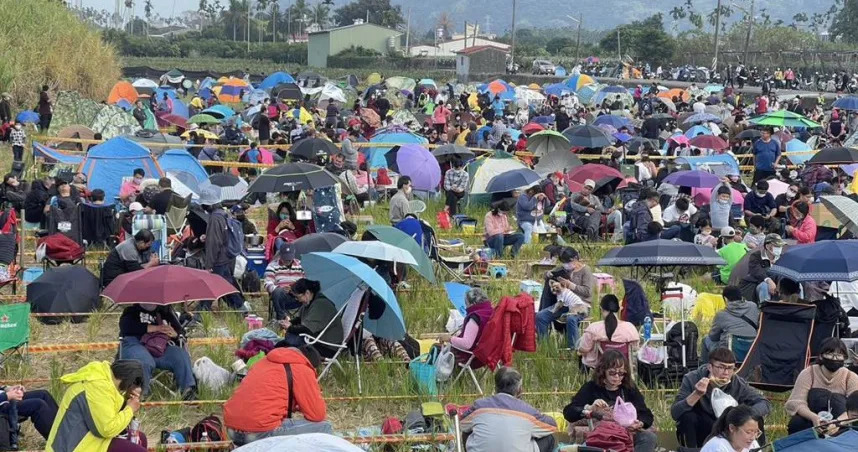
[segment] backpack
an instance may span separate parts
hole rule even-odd
[[[227,237],[226,250],[229,258],[234,258],[244,253],[244,234],[242,226],[240,222],[234,218],[226,217],[227,229]]]
[[[686,367],[696,367],[698,360],[697,344],[699,336],[699,332],[695,323],[690,321],[685,321],[685,338],[683,342],[682,333],[682,322],[675,322],[669,328],[666,337],[665,342],[668,360],[678,365],[682,365],[682,349],[684,343],[685,349],[685,357]]]
[[[259,275],[254,269],[250,268],[243,273],[241,280],[241,286],[242,292],[261,292],[261,283]]]
[[[191,429],[190,436],[191,442],[200,442],[202,439],[203,432],[206,432],[209,441],[212,442],[223,441],[226,437],[221,419],[215,415],[209,415],[200,421]]]
[[[630,322],[636,326],[641,326],[646,316],[651,316],[651,312],[649,302],[645,292],[639,283],[633,280],[627,279],[623,279],[625,295],[623,300],[620,319]]]

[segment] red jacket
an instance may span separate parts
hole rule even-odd
[[[532,352],[536,351],[535,310],[534,301],[532,297],[524,292],[514,297],[506,296],[501,299],[492,316],[482,331],[480,340],[473,351],[476,358],[487,365],[494,371],[499,361],[508,367],[512,362],[514,348],[521,351]],[[514,345],[512,341],[512,333],[516,333],[516,339]]]
[[[794,237],[799,244],[809,244],[815,242],[817,231],[817,226],[814,219],[809,214],[798,224],[794,226],[792,233],[793,239]]]
[[[293,413],[301,413],[306,420],[314,422],[326,420],[326,405],[317,382],[315,370],[301,352],[294,348],[275,348],[263,359],[254,364],[242,382],[224,406],[224,423],[228,428],[245,432],[267,432],[279,427],[288,414],[287,406],[289,397],[285,365],[289,363],[293,376],[294,404]]]

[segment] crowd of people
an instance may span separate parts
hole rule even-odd
[[[560,233],[559,241],[549,252],[556,267],[544,275],[545,288],[533,317],[533,335],[545,342],[555,329],[562,331],[564,344],[580,358],[580,369],[590,375],[561,413],[570,427],[597,431],[638,451],[656,450],[655,416],[637,385],[628,353],[602,349],[604,343],[642,344],[636,325],[620,318],[620,300],[612,293],[599,298],[592,265],[562,238],[630,243],[661,239],[680,240],[715,249],[727,261],[711,277],[722,284],[726,308],[716,313],[711,329],[703,335],[701,368],[687,370],[670,411],[681,444],[708,452],[744,452],[765,442],[765,421],[773,405],[736,373],[738,360],[726,341],[729,336],[755,337],[759,328],[759,305],[766,302],[833,303],[824,284],[803,284],[770,276],[767,269],[780,258],[786,245],[813,243],[826,232],[811,215],[825,194],[855,195],[847,171],[813,164],[800,171],[786,167],[786,138],[816,135],[836,144],[858,129],[856,112],[827,111],[822,103],[807,112],[802,102],[783,102],[764,94],[751,101],[729,84],[720,95],[705,97],[694,87],[664,103],[657,86],[636,89],[630,100],[609,95],[598,105],[582,103],[573,92],[535,102],[507,101],[489,91],[460,91],[451,83],[443,87],[422,85],[406,96],[402,109],[426,118],[398,124],[436,146],[454,144],[485,152],[506,151],[532,167],[540,158],[528,152],[529,133],[520,131],[540,116],[539,130],[565,131],[613,115],[627,124],[605,135],[612,145],[578,150],[612,170],[632,170],[634,177],[570,179],[567,168],[554,168],[541,181],[493,195],[484,219],[482,243],[493,257],[516,255],[549,225]],[[203,231],[186,230],[173,261],[208,270],[239,288],[235,275],[237,256],[231,249],[232,234],[255,235],[264,230],[269,259],[260,284],[272,303],[271,328],[277,337],[265,356],[254,363],[224,407],[224,424],[229,438],[238,446],[273,436],[333,432],[316,372],[324,358],[333,358],[350,333],[339,321],[343,313],[302,266],[293,242],[318,231],[315,222],[298,215],[298,207],[313,202],[311,192],[260,194],[233,203],[201,197],[198,206],[208,219]],[[15,418],[30,419],[52,450],[136,451],[145,449],[146,440],[127,431],[143,398],[150,396],[156,368],[170,372],[183,400],[196,399],[199,388],[185,339],[194,314],[143,302],[126,307],[119,320],[120,349],[115,363],[95,362],[61,378],[68,387],[59,404],[44,392],[9,386],[0,396],[1,410],[17,409]],[[277,146],[274,161],[308,161],[322,166],[346,188],[338,202],[352,215],[369,203],[387,200],[389,224],[404,230],[417,220],[413,200],[420,196],[408,174],[391,180],[387,171],[372,168],[360,144],[394,123],[391,104],[384,89],[359,98],[351,109],[330,101],[323,109],[309,97],[288,104],[269,97],[244,109],[259,108],[255,120],[241,123],[235,120],[191,128],[183,146],[202,162],[229,158],[216,143],[242,146],[239,161],[262,164],[264,146],[328,140],[337,151],[307,158],[293,155],[287,146]],[[461,416],[468,451],[553,449],[558,422],[522,400],[522,374],[504,366],[495,373],[495,395],[477,401]],[[174,193],[170,177],[156,177],[137,167],[119,189],[117,217],[122,233],[99,270],[104,287],[122,275],[170,263],[159,257],[160,238],[150,229],[133,230],[136,219],[166,213]],[[837,337],[826,339],[818,350],[819,362],[801,372],[786,407],[790,433],[826,424],[822,411],[842,420],[858,411],[858,376],[844,366],[849,353]],[[53,215],[84,204],[105,205],[105,190],[87,183],[87,174],[73,173],[40,177],[26,185],[15,172],[4,176],[0,201],[21,216],[23,229],[46,229]],[[753,176],[747,180],[732,165],[714,187],[692,187],[668,182],[681,168],[672,157],[745,154],[752,154]],[[441,339],[452,344],[458,364],[469,363],[495,310],[491,298],[476,287],[465,294],[465,314],[459,329]],[[434,190],[449,215],[467,214],[461,206],[473,184],[464,157],[444,163],[442,179]],[[823,122],[824,128],[759,128],[759,137],[745,138],[751,116],[789,110]],[[731,145],[717,150],[690,145],[682,130],[681,114],[700,114],[716,106],[727,114],[723,119],[707,118],[695,124]],[[363,332],[357,351],[369,359],[412,359],[408,344]],[[131,114],[144,124],[147,112],[171,112],[170,96],[137,103]],[[387,262],[366,260],[394,291],[405,277]],[[17,123],[7,133],[15,160],[21,160],[27,136]],[[252,309],[239,291],[223,299],[230,308],[248,313]],[[218,102],[195,94],[190,99],[192,114]],[[269,218],[264,228],[258,227],[247,214],[263,205]],[[356,236],[357,226],[345,220],[335,229],[345,240]],[[50,97],[46,91],[42,130],[50,128]],[[747,270],[737,274],[732,270],[749,253]],[[251,168],[240,173],[252,181],[258,174]],[[601,319],[590,318],[597,301]],[[200,302],[200,309],[211,309],[213,300]],[[648,140],[633,149],[632,137]]]

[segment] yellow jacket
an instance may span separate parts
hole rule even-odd
[[[62,376],[61,381],[69,386],[61,401],[58,414],[54,423],[45,448],[45,452],[107,452],[111,440],[128,427],[133,417],[133,412],[129,406],[120,410],[125,400],[123,395],[116,388],[109,362],[105,361],[94,361],[84,366],[76,372]]]

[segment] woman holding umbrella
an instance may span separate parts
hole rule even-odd
[[[280,325],[287,331],[285,337],[277,346],[299,347],[306,344],[302,334],[308,335],[328,343],[339,344],[343,343],[344,333],[341,322],[335,319],[341,315],[332,301],[321,294],[321,287],[319,282],[303,278],[295,282],[291,288],[292,296],[302,305],[296,318],[292,319],[288,317],[280,321]],[[330,358],[335,355],[335,350],[318,344],[314,346],[322,356]]]

